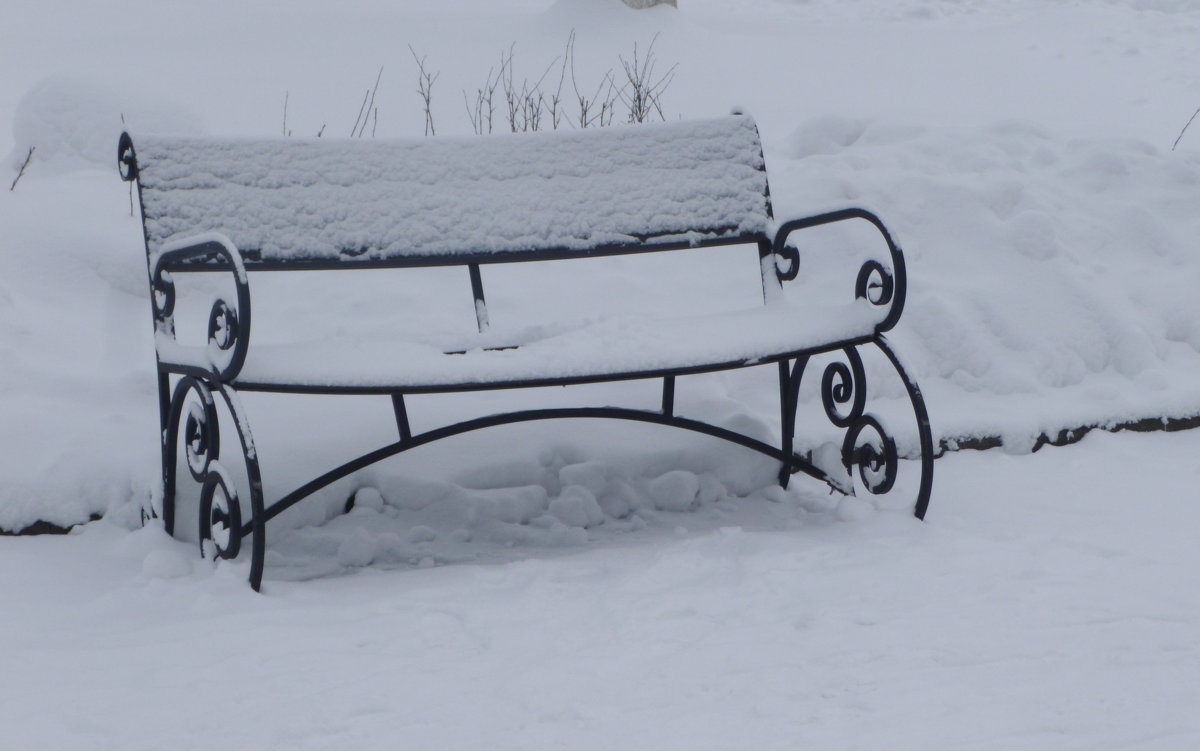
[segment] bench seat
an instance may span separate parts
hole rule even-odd
[[[724,313],[673,318],[613,317],[534,338],[514,332],[506,340],[504,331],[490,331],[464,352],[462,340],[439,347],[430,342],[402,341],[391,337],[347,338],[279,344],[255,343],[234,385],[241,389],[288,386],[296,389],[337,387],[343,390],[429,392],[589,380],[609,376],[614,380],[643,374],[655,375],[686,370],[703,371],[778,360],[818,348],[828,350],[831,343],[870,340],[881,314],[864,300],[849,303],[825,306],[777,304]]]

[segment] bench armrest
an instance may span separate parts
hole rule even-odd
[[[786,244],[793,233],[810,228],[841,222],[858,220],[867,222],[875,227],[885,240],[889,253],[886,263],[878,259],[868,259],[859,270],[855,286],[855,295],[875,306],[888,308],[887,316],[876,326],[876,333],[888,331],[898,322],[904,307],[906,295],[906,272],[903,253],[882,221],[873,213],[861,208],[849,208],[807,217],[789,220],[779,226],[772,245],[776,277],[780,283],[796,279],[800,264],[798,249]]]
[[[213,232],[193,236],[165,244],[151,259],[151,297],[155,328],[155,341],[160,367],[172,371],[228,382],[236,378],[245,361],[249,345],[251,317],[250,293],[247,274],[240,252],[226,236]],[[236,287],[237,300],[235,306],[220,298],[214,301],[209,316],[207,346],[180,345],[175,336],[174,313],[176,292],[171,270],[190,260],[218,256],[227,263],[222,266],[232,273]]]

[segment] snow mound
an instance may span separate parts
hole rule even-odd
[[[267,577],[274,580],[301,579],[368,567],[423,567],[473,561],[493,561],[527,557],[531,551],[568,551],[626,540],[645,534],[675,535],[681,526],[690,534],[716,530],[737,518],[738,523],[775,529],[821,518],[861,518],[875,512],[874,504],[863,502],[837,513],[824,487],[801,482],[786,490],[769,483],[777,468],[773,461],[740,456],[739,472],[749,467],[755,474],[752,490],[708,448],[670,456],[647,454],[640,462],[576,461],[579,449],[562,445],[533,463],[492,464],[470,470],[456,481],[415,479],[378,467],[358,476],[352,509],[344,515],[336,493],[326,494],[324,505],[315,498],[274,521],[267,553]],[[194,525],[186,521],[175,530],[182,539],[195,538]],[[194,517],[192,500],[177,509],[178,519]],[[175,568],[155,560],[154,565],[168,572]],[[661,466],[689,466],[661,472]]]
[[[1195,197],[1200,181],[1200,154],[1194,151],[1165,152],[1137,140],[1071,138],[1018,122],[959,128],[914,127],[880,121],[822,118],[803,123],[791,138],[793,161],[774,159],[772,176],[779,205],[813,206],[854,200],[878,207],[899,235],[908,261],[910,287],[905,316],[894,335],[925,390],[934,423],[943,435],[1002,435],[1029,442],[1041,432],[1169,414],[1183,416],[1200,412],[1200,392],[1193,375],[1200,364],[1200,318],[1196,317],[1195,290],[1200,287],[1200,267],[1194,261],[1200,218]],[[807,257],[801,262],[814,269],[820,259]]]
[[[151,92],[127,91],[84,78],[58,75],[43,79],[28,90],[17,105],[13,121],[14,149],[7,160],[14,170],[18,170],[34,148],[28,174],[58,174],[86,168],[102,167],[110,170],[115,161],[115,142],[122,130],[131,126],[143,131],[193,135],[201,133],[200,118],[185,108],[172,103],[170,97]]]

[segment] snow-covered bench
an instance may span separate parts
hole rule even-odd
[[[932,479],[932,444],[922,395],[882,336],[901,316],[906,295],[903,257],[879,218],[862,209],[848,209],[776,224],[758,132],[749,116],[713,120],[511,136],[391,141],[261,140],[155,137],[119,140],[119,166],[124,179],[137,182],[148,260],[157,351],[163,475],[162,518],[173,534],[179,459],[199,486],[200,540],[222,557],[235,558],[245,537],[252,539],[251,585],[262,583],[266,521],[313,493],[370,464],[431,441],[488,426],[538,419],[600,417],[628,419],[679,427],[732,441],[780,460],[782,485],[797,471],[821,479],[840,492],[853,493],[853,466],[870,493],[891,491],[897,472],[897,447],[880,420],[865,411],[866,383],[859,348],[869,345],[882,352],[901,376],[915,415],[921,458],[914,513],[924,516]],[[483,265],[689,249],[738,244],[756,247],[766,304],[729,313],[595,321],[514,344],[487,338],[489,319],[481,271]],[[466,266],[481,338],[469,347],[391,338],[251,347],[250,272],[297,270],[363,270],[432,266]],[[400,439],[330,470],[271,503],[265,498],[257,451],[237,393],[241,391],[389,396]],[[647,379],[662,379],[662,404],[658,411],[607,407],[538,409],[496,414],[414,434],[407,419],[406,395]],[[766,364],[778,369],[783,432],[778,446],[674,413],[675,377]],[[862,265],[852,298],[833,305],[788,303],[783,287],[798,275],[800,256],[790,237],[804,229],[842,223],[865,223],[881,233],[887,253]],[[844,432],[838,470],[792,450],[799,386],[810,355],[841,353],[824,371],[821,391],[828,418]],[[196,271],[228,273],[236,294],[212,303],[206,344],[189,344],[175,338],[176,274]],[[221,458],[217,411],[222,402],[236,425],[246,471],[233,474]]]

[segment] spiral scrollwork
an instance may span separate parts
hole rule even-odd
[[[165,321],[173,315],[176,301],[176,290],[174,282],[170,274],[161,270],[151,281],[151,300],[156,321]]]
[[[862,416],[866,401],[866,378],[861,356],[854,347],[843,349],[846,355],[847,363],[836,361],[829,364],[822,375],[821,386],[821,398],[828,419],[837,427],[845,428],[856,422]],[[847,411],[843,412],[842,407],[849,405]]]
[[[159,253],[153,257],[150,279],[157,334],[166,338],[158,340],[160,363],[172,372],[229,382],[236,378],[247,357],[251,330],[251,306],[248,280],[240,254],[229,239],[217,233],[206,233],[165,244]],[[205,346],[182,345],[176,341],[174,328],[175,288],[171,274],[193,269],[205,270],[211,263],[230,272],[236,287],[236,302],[218,298],[211,307],[208,322],[208,340]]]
[[[128,133],[122,133],[119,140],[118,147],[118,167],[121,178],[125,181],[132,181],[138,178],[138,169],[136,155],[131,138]]]
[[[857,298],[865,299],[873,305],[882,307],[890,304],[894,296],[895,288],[895,282],[892,275],[883,264],[875,260],[868,260],[861,268],[856,281],[855,292]]]
[[[214,461],[210,465],[202,488],[199,513],[200,544],[203,552],[206,541],[211,541],[217,556],[224,559],[236,558],[240,549],[242,521],[240,504],[234,483],[219,462]]]
[[[778,227],[771,247],[776,259],[776,273],[781,282],[795,278],[799,265],[798,251],[787,243],[793,233],[821,226],[853,221],[866,223],[874,227],[887,246],[887,256],[881,256],[886,262],[872,259],[865,262],[860,269],[855,284],[856,297],[865,299],[872,305],[887,309],[883,319],[876,324],[875,333],[882,333],[892,329],[900,319],[905,305],[907,273],[903,253],[882,221],[872,213],[862,208],[849,208],[785,222]],[[787,260],[786,269],[781,265]]]
[[[163,524],[169,534],[174,534],[176,510],[179,453],[183,454],[190,475],[200,486],[198,535],[202,554],[231,559],[239,555],[243,537],[250,538],[251,556],[250,583],[257,590],[261,586],[265,552],[265,526],[262,479],[254,444],[237,392],[210,374],[204,377],[184,375],[176,382],[169,406],[163,434],[163,489],[161,506]],[[220,459],[221,443],[217,408],[218,394],[231,419],[226,425],[234,429],[245,467],[244,481],[237,485]],[[250,524],[243,526],[243,512],[249,513]],[[239,487],[249,492],[245,499],[239,495]]]
[[[878,418],[865,413],[857,419],[847,432],[842,446],[843,462],[850,473],[857,466],[860,480],[868,492],[879,495],[888,493],[895,484],[898,471],[898,454],[895,442]]]
[[[776,259],[776,271],[782,281],[798,266],[798,253],[794,260],[787,241],[793,233],[817,227],[845,222],[865,222],[874,228],[887,247],[887,256],[880,255],[884,260],[868,260],[860,267],[855,284],[855,296],[880,309],[882,319],[875,324],[871,341],[887,359],[903,383],[914,416],[919,447],[919,478],[916,484],[915,517],[924,519],[932,489],[934,446],[928,413],[920,390],[883,335],[898,323],[905,307],[907,292],[907,271],[903,252],[888,229],[874,213],[862,208],[847,208],[783,222],[777,227],[771,249]],[[866,389],[862,364],[854,346],[846,350],[848,363],[836,362],[826,367],[821,384],[822,401],[827,415],[835,426],[846,429],[842,453],[846,470],[852,473],[855,466],[864,485],[873,494],[889,493],[896,481],[898,459],[895,441],[876,417],[865,414]],[[791,454],[800,381],[810,358],[798,357],[790,370],[784,363],[780,367],[781,398],[783,418],[783,454]],[[808,472],[839,490],[841,485],[821,470]],[[795,469],[786,461],[780,475],[781,484],[786,487],[788,475]],[[782,267],[782,260],[788,260],[787,268]]]
[[[189,471],[196,482],[203,482],[212,462],[220,456],[220,433],[215,404],[210,391],[201,381],[193,381],[192,392],[197,396],[197,400],[189,401],[187,407],[187,416],[184,426],[185,453]]]
[[[795,280],[799,274],[800,264],[799,252],[796,247],[784,244],[778,243],[775,249],[775,268],[777,277],[780,282],[785,282]],[[786,261],[786,266],[782,265]]]
[[[239,334],[237,310],[222,299],[218,299],[214,303],[210,312],[208,327],[208,341],[222,351],[227,351],[234,347],[237,342]]]

